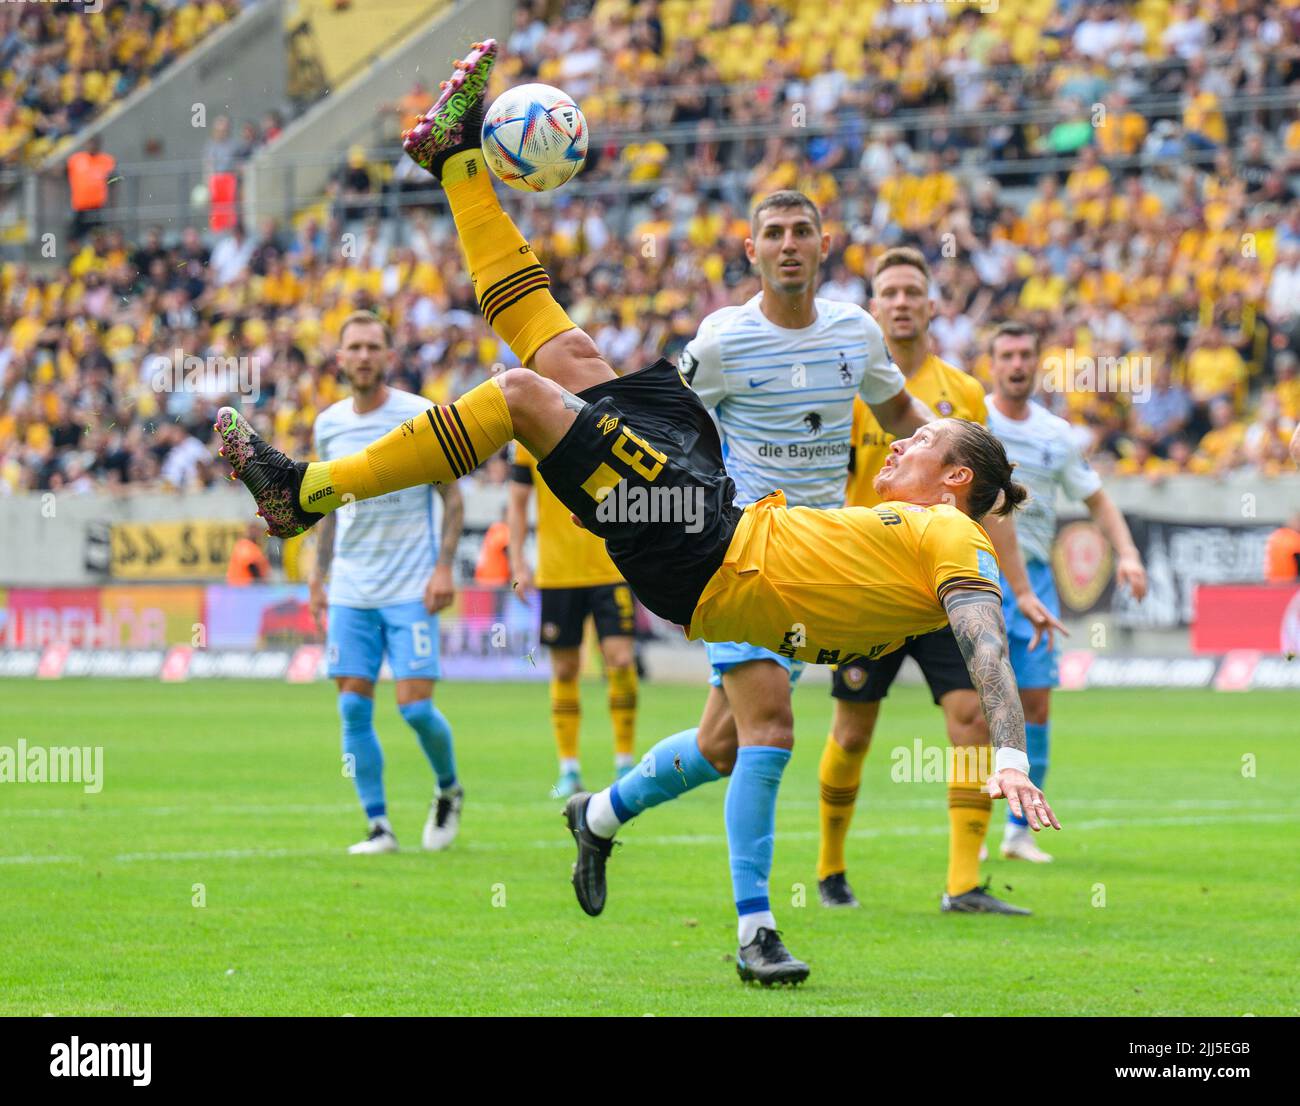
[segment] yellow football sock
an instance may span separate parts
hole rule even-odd
[[[844,847],[855,806],[866,747],[856,751],[844,750],[831,735],[828,739],[821,758],[819,771],[820,791],[819,807],[821,827],[817,871],[819,881],[846,870]]]
[[[979,873],[979,851],[985,839],[991,815],[992,800],[986,789],[991,758],[991,746],[950,747],[948,799],[950,834],[947,892],[951,895],[961,894],[977,886]]]
[[[549,277],[497,198],[480,151],[472,150],[450,156],[443,167],[441,177],[480,308],[487,322],[527,367],[544,342],[577,326],[549,293]]]
[[[324,514],[351,500],[363,500],[419,484],[452,482],[470,472],[515,436],[511,416],[498,381],[488,379],[448,406],[436,406],[405,422],[363,450],[329,462],[312,462],[304,475],[299,494],[301,508]]]
[[[634,754],[635,744],[638,680],[635,665],[627,668],[616,668],[608,670],[608,700],[614,738],[615,754],[621,756],[630,756]]]
[[[579,684],[577,680],[566,680],[552,679],[550,685],[550,695],[551,717],[558,757],[562,760],[577,760],[579,748],[580,706]]]

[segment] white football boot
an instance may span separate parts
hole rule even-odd
[[[398,852],[398,842],[392,830],[376,824],[371,829],[366,839],[349,847],[348,853],[352,855],[367,855]]]
[[[1032,831],[1027,827],[1008,825],[1001,844],[1001,854],[1003,858],[1024,860],[1034,863],[1052,863],[1053,857],[1038,847],[1034,840]]]
[[[428,818],[424,826],[422,838],[422,847],[428,851],[441,851],[447,849],[457,836],[463,800],[463,788],[457,784],[452,790],[437,795],[431,804]]]

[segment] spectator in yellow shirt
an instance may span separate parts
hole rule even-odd
[[[1232,401],[1221,397],[1213,400],[1209,407],[1211,429],[1203,436],[1199,444],[1198,455],[1209,467],[1210,471],[1221,473],[1240,466],[1244,460],[1243,444],[1245,433],[1245,425],[1236,420]]]
[[[1066,282],[1063,276],[1053,273],[1049,260],[1045,256],[1038,259],[1033,275],[1028,278],[1022,287],[1019,298],[1020,306],[1028,311],[1044,310],[1055,311],[1062,305],[1066,291]]]
[[[1115,92],[1105,102],[1106,112],[1097,131],[1096,142],[1103,156],[1110,158],[1133,155],[1139,152],[1148,132],[1147,120],[1139,113],[1128,109],[1128,99],[1121,93]]]
[[[1235,406],[1243,396],[1247,378],[1247,367],[1237,350],[1227,343],[1221,330],[1216,324],[1206,328],[1187,360],[1186,371],[1187,384],[1195,404],[1206,405],[1218,398],[1225,398]]]
[[[1225,144],[1227,140],[1227,131],[1217,95],[1200,87],[1199,83],[1189,79],[1184,88],[1183,128],[1185,140],[1195,149],[1204,150],[1213,149]]]
[[[1282,415],[1288,420],[1294,423],[1300,423],[1300,361],[1294,353],[1285,350],[1277,356],[1274,366],[1274,374],[1276,382],[1274,391],[1278,399]]]

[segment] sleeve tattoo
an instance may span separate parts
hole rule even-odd
[[[1024,751],[1026,747],[1023,710],[1009,658],[1007,640],[1000,599],[994,593],[967,589],[954,589],[944,600],[950,623],[985,714],[994,748],[1006,747]]]

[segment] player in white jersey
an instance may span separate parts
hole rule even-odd
[[[1029,488],[1030,498],[1014,520],[1034,594],[1059,618],[1060,608],[1051,566],[1051,548],[1056,529],[1057,490],[1087,506],[1092,518],[1116,551],[1116,581],[1140,600],[1147,589],[1146,572],[1123,515],[1103,489],[1100,478],[1078,451],[1069,424],[1030,399],[1037,386],[1037,343],[1035,334],[1021,323],[1004,323],[996,330],[991,343],[992,391],[986,398],[989,429],[1003,442],[1017,479]],[[1004,577],[1002,584],[1011,660],[1024,710],[1031,781],[1041,789],[1048,769],[1050,692],[1057,682],[1057,657],[1054,645],[1045,639],[1033,647],[1038,635],[1020,610]],[[1053,858],[1037,847],[1023,820],[1011,817],[1000,850],[1005,857],[1048,863]]]
[[[834,508],[843,506],[854,396],[860,395],[888,432],[905,439],[933,416],[908,393],[902,373],[890,362],[879,325],[859,306],[814,297],[820,268],[831,242],[814,203],[800,192],[783,190],[766,197],[754,209],[745,252],[760,274],[762,292],[744,305],[724,308],[707,317],[681,355],[679,368],[720,426],[727,472],[737,484],[736,504],[744,506],[782,487],[791,506]],[[791,690],[803,663],[761,647],[735,642],[708,644],[712,687],[698,727],[664,739],[645,758],[651,763],[708,762],[710,772],[730,775],[726,803],[726,823],[741,951],[772,958],[772,950],[757,950],[759,933],[776,934],[768,893],[778,786],[793,745]],[[660,792],[635,810],[627,809],[620,790],[608,788],[592,797],[588,815],[610,811],[621,821],[672,795]],[[785,978],[803,978],[808,969],[781,948],[773,955],[788,957]]]
[[[316,565],[310,577],[311,606],[319,624],[328,606],[327,639],[329,674],[337,682],[344,757],[370,825],[367,838],[348,849],[353,854],[392,852],[399,847],[388,818],[383,780],[383,755],[373,724],[375,683],[386,655],[395,680],[398,711],[415,733],[438,781],[422,836],[423,848],[435,851],[447,848],[457,835],[464,792],[457,780],[451,727],[432,701],[434,682],[440,677],[438,612],[454,600],[452,562],[462,527],[463,503],[456,483],[437,485],[442,510],[431,485],[420,485],[342,508],[322,524]],[[357,312],[343,322],[338,361],[353,394],[320,413],[314,425],[315,448],[321,461],[346,456],[432,407],[423,397],[389,387],[383,378],[395,359],[384,323],[370,312]]]

